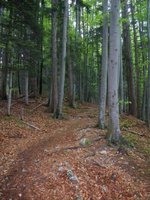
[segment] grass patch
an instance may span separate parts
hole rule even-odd
[[[128,133],[124,136],[126,139],[127,140],[139,150],[137,151],[139,151],[147,156],[150,156],[150,139],[149,139],[142,137],[139,136],[135,134]]]
[[[136,122],[134,121],[132,121],[128,119],[121,121],[120,126],[120,128],[127,128],[131,127],[136,126]]]

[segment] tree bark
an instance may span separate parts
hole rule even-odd
[[[58,5],[58,0],[52,0],[52,74],[51,85],[51,89],[50,106],[50,111],[53,113],[55,113],[57,108],[58,100],[58,94],[57,77],[58,60],[57,57],[57,28],[58,18],[57,20],[58,13],[57,9]]]
[[[135,90],[133,76],[133,66],[132,59],[131,42],[130,35],[129,22],[124,22],[123,25],[123,58],[124,64],[123,62],[124,67],[126,70],[126,74],[128,85],[128,94],[129,106],[129,110],[130,114],[134,115],[135,117],[137,114],[136,101],[135,94]],[[127,9],[127,0],[122,0],[123,4],[122,15],[123,18],[127,20],[129,19]]]
[[[62,117],[62,111],[64,95],[64,90],[65,78],[66,62],[66,52],[67,36],[67,31],[68,25],[67,27],[68,21],[68,0],[65,0],[64,3],[65,4],[64,7],[65,11],[64,9],[63,25],[63,29],[62,46],[62,54],[61,67],[60,82],[59,93],[58,100],[58,104],[57,109],[55,114],[56,116],[56,118],[61,119]]]
[[[108,0],[104,0],[103,3],[103,13],[104,17],[103,22],[103,33],[102,50],[102,66],[100,82],[100,90],[99,107],[99,118],[98,120],[99,126],[102,129],[106,128],[105,127],[105,115],[106,103],[107,85],[107,80],[108,62]]]
[[[135,6],[133,4],[133,0],[131,0],[131,5],[130,3],[132,18],[133,32],[134,36],[133,34],[134,38],[134,55],[135,53],[134,58],[135,62],[136,76],[136,92],[137,108],[137,117],[140,118],[141,116],[141,102],[140,87],[141,87],[140,84],[140,75],[139,60],[138,45],[137,37],[136,24],[135,15],[134,17],[135,10]]]
[[[147,107],[147,111],[148,121],[147,119],[149,128],[150,126],[150,0],[148,0],[148,10],[147,8],[148,14],[148,99],[147,103],[148,103]]]
[[[29,81],[27,80],[29,80],[28,75],[28,70],[26,70],[25,73],[25,102],[27,106],[29,103],[29,96],[28,85]]]
[[[119,23],[120,15],[120,0],[112,0],[111,3],[110,23],[110,36],[109,47],[110,45],[109,54],[109,58],[108,77],[108,100],[109,112],[108,131],[107,137],[110,142],[116,143],[120,140],[121,136],[120,128],[119,123],[119,114],[118,95],[118,71],[120,63],[119,60],[120,51],[119,53],[120,47],[120,22]]]
[[[7,76],[8,80],[8,87],[7,85],[8,89],[8,102],[7,113],[9,117],[11,113],[11,108],[12,94],[12,73],[11,69],[9,73],[8,74],[8,78]]]
[[[69,89],[68,87],[69,91],[69,105],[73,108],[75,108],[75,98],[74,83],[74,78],[73,69],[71,57],[70,46],[70,40],[68,37],[68,47],[67,52],[68,68],[68,78],[69,86],[68,84]]]

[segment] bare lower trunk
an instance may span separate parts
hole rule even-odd
[[[121,135],[119,123],[119,114],[118,95],[118,70],[120,66],[119,58],[120,54],[119,49],[120,51],[120,25],[119,21],[120,11],[120,0],[112,0],[111,3],[110,25],[110,46],[109,59],[108,78],[108,95],[109,115],[108,130],[108,134],[107,136],[109,141],[115,143],[119,141]]]
[[[119,89],[119,95],[120,103],[119,106],[120,104],[119,110],[120,108],[120,114],[124,113],[123,112],[124,106],[124,87],[123,72],[122,58],[122,54],[121,52],[121,56],[120,61],[121,59],[120,66],[120,74]]]
[[[147,114],[148,118],[148,125],[150,128],[150,0],[148,0],[148,62],[149,60],[148,65],[148,106],[147,104],[148,112]]]
[[[126,70],[126,74],[128,86],[128,90],[129,106],[129,110],[130,114],[134,115],[135,117],[137,114],[136,100],[135,93],[135,88],[133,76],[133,65],[132,58],[131,43],[130,32],[129,23],[127,22],[123,22],[123,53],[124,59],[123,57],[124,62],[125,63],[123,63]],[[122,15],[124,19],[128,19],[128,13],[127,0],[122,0],[123,4]]]
[[[52,72],[51,85],[51,89],[50,106],[50,111],[54,113],[56,112],[58,101],[58,94],[57,77],[57,64],[58,66],[57,61],[58,63],[57,54],[57,19],[58,15],[56,7],[58,6],[58,1],[56,0],[52,0],[52,10],[53,8],[52,13]]]
[[[26,69],[25,74],[25,102],[27,106],[29,102],[28,98],[29,94],[28,89],[28,71]]]
[[[7,109],[7,113],[10,117],[11,112],[11,108],[12,94],[12,71],[10,71],[8,75],[8,86],[7,84],[8,91],[8,95],[7,93],[8,97],[8,104]]]
[[[137,35],[136,26],[135,15],[134,17],[135,9],[132,0],[131,0],[131,4],[130,4],[132,16],[133,34],[134,32],[134,51],[135,55],[134,56],[135,61],[136,77],[136,94],[137,98],[136,96],[137,104],[137,117],[139,117],[140,119],[141,115],[141,103],[140,99],[141,101],[140,88],[140,73],[139,62],[138,47]]]
[[[74,85],[74,81],[73,78],[74,80],[73,74],[73,70],[71,57],[70,52],[70,48],[68,45],[68,74],[69,88],[69,103],[71,107],[75,108],[75,98]],[[68,44],[69,46],[69,43]]]
[[[63,25],[63,29],[62,46],[62,54],[61,67],[60,82],[60,86],[58,100],[58,104],[56,112],[56,118],[62,118],[62,111],[64,95],[64,90],[65,78],[66,62],[66,51],[67,35],[67,31],[68,15],[68,0],[65,0],[65,5],[64,10],[65,8],[64,14]]]
[[[108,12],[108,0],[104,0],[103,5],[103,12],[104,16],[103,25],[103,34],[102,51],[102,67],[101,74],[100,87],[100,91],[99,108],[99,117],[98,121],[99,125],[100,128],[104,129],[105,125],[105,114],[106,102],[107,84],[107,79],[108,61]]]

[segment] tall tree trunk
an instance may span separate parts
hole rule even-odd
[[[124,110],[124,85],[123,70],[122,55],[122,43],[120,42],[121,47],[120,50],[121,54],[120,52],[120,71],[119,80],[120,78],[119,83],[119,95],[120,103],[119,106],[120,104],[119,110],[120,108],[120,114],[122,114]]]
[[[134,51],[135,55],[134,56],[135,61],[136,77],[136,89],[137,99],[136,97],[137,101],[137,117],[139,117],[140,119],[141,115],[141,102],[140,87],[140,74],[139,61],[138,44],[137,37],[136,24],[135,15],[134,17],[135,10],[135,6],[133,4],[133,0],[131,0],[131,5],[130,3],[132,18],[133,31],[134,37]]]
[[[64,90],[65,78],[66,62],[66,52],[67,36],[67,31],[68,25],[67,27],[68,19],[68,0],[65,0],[64,3],[64,7],[65,11],[64,9],[63,25],[63,29],[62,46],[62,54],[61,67],[60,82],[59,93],[58,100],[58,104],[56,112],[56,118],[61,119],[62,117],[62,111],[64,95]]]
[[[137,112],[136,106],[135,89],[133,77],[133,68],[132,57],[131,44],[130,33],[129,24],[128,22],[124,22],[123,25],[123,54],[124,68],[126,69],[126,73],[128,85],[128,89],[129,107],[129,111],[132,115],[136,116]],[[123,3],[122,16],[125,19],[129,19],[128,15],[127,0],[122,0]]]
[[[67,53],[68,69],[68,78],[69,86],[68,84],[69,89],[68,87],[69,91],[69,105],[74,108],[75,108],[75,98],[74,83],[74,78],[73,69],[71,56],[71,52],[70,47],[71,49],[70,44],[70,39],[68,35],[68,44]]]
[[[40,78],[39,83],[39,94],[42,95],[42,91],[43,87],[42,88],[43,79],[42,81],[43,75],[43,27],[44,29],[43,24],[43,17],[44,13],[43,15],[44,7],[44,0],[41,0],[41,11],[40,22],[40,26],[41,32],[40,36],[41,42],[40,40],[41,55],[40,70],[40,75],[39,80]]]
[[[29,81],[27,80],[29,80],[28,75],[28,70],[25,70],[24,74],[25,72],[25,102],[27,106],[29,103],[29,98],[28,85]]]
[[[116,143],[120,140],[121,136],[120,128],[119,123],[119,114],[118,95],[118,71],[120,63],[119,60],[120,51],[119,53],[120,47],[120,36],[121,38],[120,31],[120,21],[119,23],[120,15],[120,0],[111,0],[111,4],[110,23],[110,41],[109,59],[108,78],[108,98],[109,112],[108,131],[107,137],[110,142]]]
[[[4,61],[2,69],[2,99],[6,99],[5,100],[7,99],[6,88],[7,80],[8,66],[8,43],[6,43],[6,46],[4,56]]]
[[[148,99],[147,103],[149,104],[147,106],[148,110],[147,108],[148,114],[148,125],[150,128],[150,0],[148,0],[148,10],[147,8],[148,14]]]
[[[8,82],[8,87],[7,85],[8,89],[8,99],[7,97],[8,100],[7,113],[9,117],[11,113],[11,108],[12,94],[12,73],[11,69],[9,73],[8,74],[8,78],[7,76]]]
[[[146,49],[146,46],[144,42],[145,40],[145,35],[146,35],[144,31],[144,24],[143,19],[139,21],[138,22],[139,31],[140,41],[140,47],[142,50],[141,52],[142,56],[141,54],[142,59],[142,63],[144,63],[142,77],[143,75],[143,85],[142,96],[141,94],[142,98],[142,102],[141,119],[145,121],[146,121],[147,117],[147,112],[146,114],[147,107],[146,107],[147,91],[147,83],[146,76],[147,78],[146,74],[147,68],[145,61],[147,57],[147,56],[143,50]],[[137,11],[141,16],[141,5],[139,9],[137,6]],[[141,1],[138,0],[137,3],[141,4]]]
[[[58,101],[58,94],[57,77],[57,70],[58,66],[57,68],[58,63],[57,54],[57,28],[58,18],[57,20],[58,14],[58,0],[52,0],[52,72],[51,85],[51,89],[50,106],[50,111],[54,113],[56,112]]]
[[[104,0],[103,3],[103,17],[104,15],[103,24],[103,30],[102,53],[102,66],[100,82],[100,90],[99,107],[99,117],[98,121],[99,125],[100,128],[104,129],[105,125],[105,113],[106,103],[107,85],[107,80],[108,62],[108,0]]]

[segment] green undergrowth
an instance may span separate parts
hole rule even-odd
[[[127,151],[128,149],[132,149],[134,146],[132,142],[123,136],[121,136],[119,140],[115,140],[111,139],[111,140],[107,138],[107,135],[106,138],[108,141],[108,146],[114,147],[118,149],[122,149],[123,151]]]
[[[149,177],[150,175],[150,166],[149,168],[150,164],[150,138],[145,137],[141,137],[141,136],[135,134],[127,133],[125,136],[125,138],[129,141],[135,146],[135,150],[137,153],[138,155],[138,153],[142,154],[142,158],[144,155],[145,161],[145,162],[148,167],[144,167],[142,170],[145,175],[145,176]]]
[[[24,125],[22,121],[17,117],[12,115],[8,116],[6,116],[8,115],[4,116],[3,115],[2,120],[8,122],[13,122],[17,124],[18,126],[23,127]]]
[[[150,138],[141,137],[141,136],[134,134],[130,133],[126,133],[128,134],[125,134],[125,139],[129,141],[137,150],[150,158]]]
[[[136,126],[136,122],[128,119],[124,119],[126,120],[121,120],[120,125],[121,130],[123,128],[127,128],[131,127]]]

